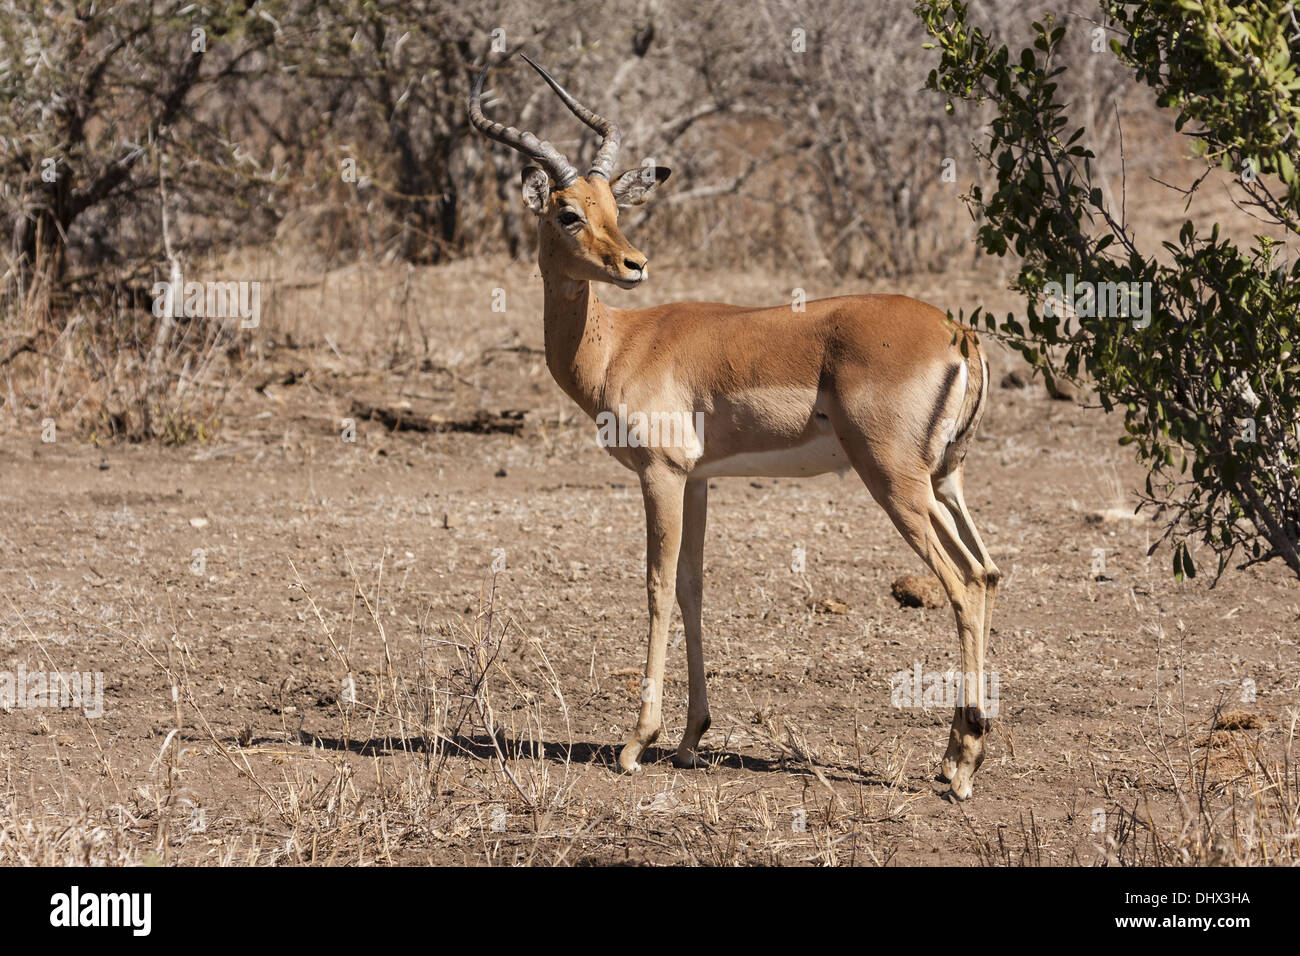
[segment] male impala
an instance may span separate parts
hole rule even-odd
[[[805,310],[684,302],[631,310],[613,308],[598,300],[594,282],[631,289],[645,282],[647,259],[621,234],[617,209],[643,203],[670,170],[652,166],[611,176],[620,146],[620,129],[575,101],[546,71],[527,60],[575,115],[603,137],[598,153],[584,178],[551,143],[485,118],[480,104],[486,68],[477,76],[469,101],[469,118],[478,131],[534,160],[522,172],[523,199],[538,220],[547,364],[558,385],[594,420],[616,414],[673,414],[686,421],[703,420],[703,432],[678,443],[631,442],[608,450],[640,478],[647,519],[648,656],[638,724],[617,758],[623,771],[638,771],[642,754],[660,732],[666,642],[674,590],[684,618],[689,680],[688,722],[674,761],[680,767],[700,766],[697,748],[710,723],[701,635],[703,559],[708,479],[723,476],[811,476],[852,466],[907,542],[941,580],[955,612],[964,680],[941,770],[955,799],[969,798],[988,726],[983,669],[998,572],[977,532],[963,499],[963,461],[987,400],[988,369],[975,335],[929,305],[899,295],[848,296],[808,302]]]

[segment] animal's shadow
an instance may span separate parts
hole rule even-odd
[[[575,741],[571,743],[520,741],[498,738],[501,753],[509,760],[544,760],[558,764],[599,765],[613,772],[617,770],[617,755],[621,745],[588,741]],[[349,739],[301,732],[298,740],[303,745],[367,756],[389,756],[403,753],[419,754],[431,752],[432,738],[392,735],[362,739]],[[702,750],[701,755],[710,767],[761,773],[780,773],[811,777],[816,776],[806,762],[783,756],[767,757],[740,754],[730,750]],[[440,738],[441,747],[450,754],[485,760],[498,760],[498,752],[490,737],[484,734],[459,734]],[[887,786],[891,781],[875,773],[844,767],[819,766],[820,773],[829,781]],[[671,770],[674,750],[652,746],[642,755],[641,763],[649,769]],[[267,738],[262,743],[284,742]]]

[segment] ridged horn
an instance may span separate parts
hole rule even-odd
[[[471,123],[481,133],[491,139],[503,143],[533,159],[550,175],[557,189],[565,189],[577,180],[578,173],[561,152],[548,142],[537,138],[533,133],[525,131],[490,120],[484,115],[481,105],[482,88],[488,69],[486,65],[476,79],[471,92],[468,111]]]
[[[589,127],[602,135],[602,142],[588,174],[610,181],[621,145],[621,131],[617,125],[586,108],[571,95],[544,69],[521,52],[523,59],[539,73],[570,111]]]

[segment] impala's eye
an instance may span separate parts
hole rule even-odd
[[[580,223],[583,221],[582,217],[572,210],[566,208],[559,213],[558,220],[561,225],[565,227],[570,227]]]

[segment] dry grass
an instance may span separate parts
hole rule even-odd
[[[137,281],[118,283],[106,279],[54,288],[41,264],[28,271],[12,263],[0,281],[0,371],[4,378],[2,423],[16,429],[39,432],[44,442],[57,440],[60,432],[96,442],[107,439],[154,440],[170,445],[210,439],[219,426],[221,409],[241,360],[242,340],[237,320],[184,319],[164,325],[153,315],[146,284]]]
[[[901,819],[914,796],[898,788],[911,753],[818,754],[796,727],[772,711],[756,716],[749,730],[780,753],[784,771],[805,780],[796,800],[748,782],[675,775],[632,800],[602,799],[584,791],[573,757],[589,745],[574,743],[563,688],[543,649],[499,606],[495,575],[470,620],[443,623],[417,635],[414,646],[390,643],[382,616],[382,571],[370,595],[353,570],[353,597],[384,647],[381,667],[356,671],[344,642],[301,579],[297,580],[334,655],[339,677],[332,736],[304,732],[292,706],[281,709],[282,731],[275,739],[218,733],[201,702],[205,695],[185,641],[175,631],[163,639],[134,641],[172,687],[173,725],[149,765],[128,770],[100,750],[98,800],[65,778],[56,802],[36,810],[10,786],[1,798],[0,865],[363,865],[413,863],[452,850],[461,864],[560,865],[618,862],[630,856],[681,865],[886,864],[892,853],[876,847],[872,825]],[[229,806],[205,806],[186,781],[220,776]],[[881,795],[867,784],[878,776],[893,780]],[[240,803],[254,806],[242,819],[228,815]]]
[[[181,632],[134,640],[120,629],[123,646],[135,645],[172,687],[172,725],[149,764],[127,768],[97,743],[95,785],[60,762],[56,800],[36,807],[10,782],[0,796],[0,865],[278,865],[382,865],[434,861],[495,865],[569,865],[630,860],[679,865],[889,865],[909,827],[913,803],[932,795],[907,786],[920,757],[903,738],[854,739],[851,748],[813,741],[791,719],[768,706],[729,731],[713,758],[726,765],[731,745],[746,737],[774,756],[780,784],[754,776],[657,773],[636,790],[589,788],[589,772],[608,774],[615,750],[574,741],[564,687],[541,646],[501,605],[495,574],[467,618],[427,623],[411,636],[395,640],[387,633],[383,563],[368,587],[351,563],[350,611],[340,617],[292,573],[333,656],[335,692],[325,724],[308,733],[295,707],[281,705],[279,733],[221,732],[202,701],[212,699]],[[1146,739],[1149,767],[1134,787],[1107,792],[1106,832],[1079,841],[1068,862],[1078,865],[1294,865],[1300,824],[1300,777],[1294,761],[1295,723],[1273,729],[1238,713],[1214,715],[1226,743],[1202,746],[1170,696],[1158,690],[1150,712],[1155,728]],[[1042,824],[1029,807],[1016,828],[979,828],[961,808],[971,850],[984,865],[1040,865],[1068,833]],[[364,667],[351,660],[357,624],[372,630],[382,650],[377,667]],[[222,798],[200,799],[191,781],[214,782]],[[57,760],[61,735],[50,733]]]

